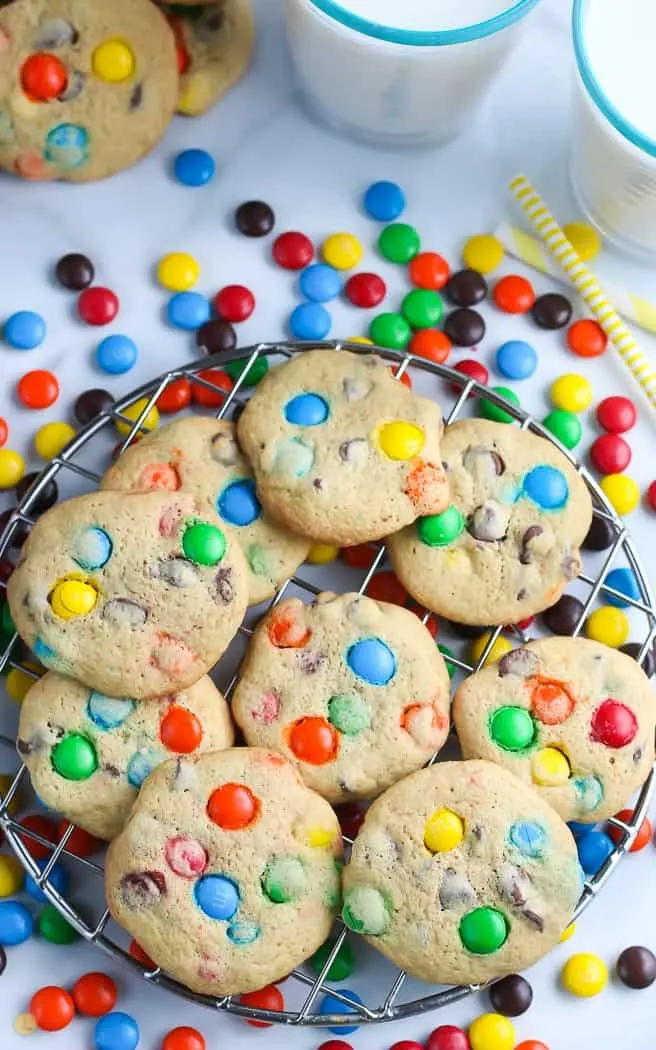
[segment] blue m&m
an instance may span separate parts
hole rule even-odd
[[[369,684],[379,686],[386,685],[394,676],[396,672],[396,658],[390,647],[380,639],[374,638],[368,638],[360,641],[351,646],[347,653],[346,662],[351,671],[358,677]]]
[[[406,200],[404,192],[398,184],[390,181],[377,181],[369,186],[364,195],[363,203],[364,209],[369,216],[377,221],[384,222],[392,222],[402,214],[406,205]]]
[[[319,1013],[324,1016],[329,1015],[341,1015],[350,1013],[357,1014],[356,1009],[336,998],[334,995],[328,994],[323,999],[319,1008]],[[354,1025],[328,1026],[328,1030],[338,1035],[343,1035],[350,1034],[358,1030],[359,1024]],[[341,995],[351,1003],[358,1004],[362,1004],[362,1000],[356,992],[348,989],[339,989]]]
[[[239,945],[246,945],[254,943],[260,937],[261,933],[260,929],[255,923],[246,920],[234,922],[227,929],[227,938],[233,943]]]
[[[537,859],[543,855],[546,844],[546,832],[540,824],[530,821],[521,821],[513,824],[510,829],[509,838],[512,845],[524,856]]]
[[[496,366],[499,373],[506,378],[516,380],[525,379],[533,375],[537,367],[538,359],[535,349],[527,342],[520,340],[511,340],[501,345],[496,354]]]
[[[577,847],[580,865],[587,876],[593,876],[597,873],[614,850],[614,843],[607,834],[598,830],[592,830],[577,840]]]
[[[65,896],[68,892],[70,881],[70,877],[68,871],[60,864],[55,864],[48,876],[48,882],[57,892]],[[46,903],[47,899],[43,891],[41,890],[36,881],[31,875],[27,875],[25,881],[25,890],[32,899],[38,903]],[[43,859],[37,862],[40,869],[42,872],[49,860]]]
[[[291,335],[296,339],[303,340],[322,340],[329,334],[332,324],[332,317],[320,303],[306,302],[296,307],[289,319],[289,327]]]
[[[90,720],[99,728],[105,731],[114,729],[123,724],[136,708],[135,700],[124,698],[113,698],[97,692],[91,692],[87,706],[87,714]]]
[[[104,1015],[97,1021],[94,1031],[94,1050],[136,1050],[140,1039],[140,1031],[136,1020],[129,1014],[116,1011]]]
[[[109,561],[113,551],[113,544],[107,532],[102,528],[95,526],[91,526],[76,535],[73,545],[72,556],[76,563],[84,570],[90,572],[100,569]]]
[[[5,323],[3,331],[4,339],[11,347],[21,350],[31,350],[42,344],[46,334],[46,323],[43,317],[34,311],[18,311],[10,316]]]
[[[140,788],[145,780],[161,761],[163,756],[152,749],[143,748],[131,757],[128,763],[127,770],[127,775],[128,781],[133,787]]]
[[[245,479],[232,482],[224,488],[219,497],[217,505],[220,516],[230,525],[244,527],[251,524],[261,515],[261,506],[257,498],[255,487],[255,482],[251,479]]]
[[[568,484],[564,475],[556,468],[546,465],[541,465],[534,468],[525,476],[523,484],[523,494],[543,510],[560,510],[566,505],[569,494]]]
[[[336,298],[342,291],[342,280],[337,270],[333,267],[324,263],[317,263],[306,268],[299,277],[299,289],[304,298],[311,302],[320,303],[326,302]]]
[[[167,316],[170,323],[177,328],[188,331],[196,330],[203,324],[211,319],[211,307],[207,298],[196,292],[190,291],[183,291],[171,296],[167,306]]]
[[[307,393],[292,398],[285,406],[285,419],[292,424],[302,426],[316,426],[325,422],[329,414],[329,407],[327,402],[317,394]]]
[[[176,157],[174,163],[174,174],[178,181],[187,187],[198,187],[206,185],[214,176],[216,167],[214,159],[210,153],[205,150],[197,148],[190,148],[179,153]]]
[[[120,334],[115,334],[106,337],[98,345],[96,351],[96,361],[99,368],[110,374],[124,374],[134,366],[138,357],[138,349],[136,343],[130,337]]]
[[[630,569],[626,567],[612,569],[604,579],[604,584],[610,587],[624,595],[628,598],[635,600],[640,600],[641,594],[635,575]],[[604,599],[608,604],[620,608],[629,608],[630,602],[609,594],[605,594]]]
[[[34,921],[31,914],[25,905],[18,901],[12,900],[2,900],[0,904],[0,945],[6,947],[19,945],[27,940],[33,935]]]
[[[216,875],[203,876],[197,883],[194,892],[196,902],[201,911],[210,918],[221,921],[229,921],[234,917],[238,910],[240,902],[240,895],[236,884],[230,879],[224,876]]]

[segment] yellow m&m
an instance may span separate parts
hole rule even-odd
[[[121,415],[127,419],[135,422],[141,415],[148,403],[146,398],[139,399],[126,409],[122,410]],[[159,411],[154,404],[140,424],[142,428],[150,431],[157,428],[159,421]],[[116,420],[115,425],[117,429],[123,436],[129,434],[132,428],[128,423]]]
[[[0,451],[0,490],[13,488],[18,484],[25,474],[25,462],[22,456],[17,452],[10,449],[2,448]]]
[[[568,941],[572,938],[576,931],[576,922],[571,922],[563,932],[559,939],[559,943],[564,943]]]
[[[563,226],[563,232],[572,245],[583,262],[587,262],[593,260],[598,254],[601,249],[602,244],[601,239],[597,231],[589,224],[582,222],[573,222]]]
[[[453,850],[461,843],[464,837],[464,822],[458,815],[449,809],[444,808],[435,812],[426,823],[424,831],[424,844],[431,853],[446,852]]]
[[[420,427],[408,422],[400,421],[384,424],[380,427],[378,433],[378,442],[381,449],[388,458],[397,461],[405,461],[415,458],[422,449],[425,443],[424,431]]]
[[[319,827],[313,827],[308,830],[307,837],[308,844],[313,848],[325,848],[331,845],[335,837],[335,833],[333,831]]]
[[[319,565],[327,564],[335,560],[339,555],[339,548],[335,546],[326,544],[316,543],[311,547],[307,557],[307,561],[312,564]]]
[[[157,269],[157,277],[160,284],[169,291],[176,292],[186,291],[192,288],[198,281],[200,274],[200,267],[198,262],[192,255],[182,252],[175,252],[165,255],[160,259]]]
[[[531,772],[534,783],[543,786],[557,786],[567,782],[570,775],[570,764],[564,753],[555,747],[546,747],[537,752],[531,760]]]
[[[6,679],[6,690],[10,698],[17,703],[22,703],[30,689],[35,683],[35,679],[24,671],[17,668],[12,668],[9,672]]]
[[[87,615],[94,610],[98,598],[98,591],[90,584],[78,579],[66,579],[57,583],[50,595],[49,601],[54,614],[64,620],[68,620]]]
[[[585,623],[585,633],[588,638],[613,648],[619,648],[627,641],[630,630],[630,623],[627,616],[622,610],[610,605],[605,605],[592,612]]]
[[[6,898],[14,896],[21,891],[24,881],[24,873],[21,865],[17,858],[10,856],[1,855],[0,858],[0,898]]]
[[[563,410],[575,413],[583,411],[590,405],[593,395],[592,387],[588,379],[579,374],[565,374],[558,377],[551,386],[551,399],[554,406]]]
[[[572,994],[581,997],[593,997],[603,990],[608,980],[608,971],[604,962],[596,955],[589,953],[580,953],[570,957],[563,967],[561,974],[561,980],[565,989]]]
[[[469,1028],[468,1034],[472,1050],[512,1050],[515,1045],[515,1030],[511,1021],[503,1015],[495,1013],[487,1013],[476,1018]]]
[[[47,460],[55,458],[72,439],[75,435],[75,430],[70,424],[63,422],[52,422],[44,425],[36,432],[34,439],[34,447],[36,452],[42,459]]]
[[[624,474],[617,473],[605,476],[600,483],[600,487],[617,514],[621,516],[629,514],[638,506],[640,499],[640,489],[633,479]]]
[[[497,661],[508,652],[512,650],[513,646],[505,637],[499,636],[494,643],[486,659],[486,665]],[[478,664],[489,641],[491,633],[487,632],[472,642],[470,646],[470,656],[471,660],[474,665]]]
[[[338,270],[346,270],[357,266],[364,254],[363,246],[355,235],[348,233],[337,233],[326,238],[322,245],[321,252],[323,260],[329,265]]]
[[[504,249],[500,240],[492,234],[480,234],[471,237],[466,241],[462,255],[465,266],[483,275],[489,274],[499,266],[504,257]]]
[[[136,63],[132,50],[126,42],[120,39],[108,39],[95,48],[92,57],[92,68],[95,75],[100,79],[109,83],[121,83],[131,78],[134,72]]]

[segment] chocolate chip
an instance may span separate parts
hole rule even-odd
[[[531,881],[528,875],[522,869],[505,863],[498,877],[500,893],[509,901],[515,905],[520,906],[526,904],[531,887]]]
[[[106,764],[101,768],[103,768],[103,772],[113,780],[119,780],[121,775],[120,771],[116,765],[110,764]]]
[[[321,653],[309,651],[305,651],[300,654],[299,663],[301,672],[305,674],[314,674],[322,667],[325,662],[325,655]]]
[[[182,589],[194,586],[198,583],[199,578],[197,569],[188,561],[182,558],[171,557],[173,558],[159,560],[149,567],[149,575],[153,578],[158,579],[174,587]]]
[[[535,525],[529,527],[525,532],[521,541],[521,548],[519,556],[520,564],[527,565],[532,563],[533,559],[532,552],[528,549],[528,545],[535,539],[542,535],[544,530],[541,526]]]
[[[230,351],[237,347],[237,334],[235,328],[227,321],[220,319],[206,321],[196,332],[196,345],[211,355]]]
[[[522,1015],[530,1008],[533,998],[533,991],[531,986],[525,978],[516,974],[512,974],[491,985],[488,991],[489,1000],[495,1012],[507,1017],[516,1017]]]
[[[448,315],[444,324],[444,332],[455,346],[466,347],[473,347],[483,339],[486,331],[486,326],[482,317],[477,311],[467,308],[454,310]]]
[[[52,507],[58,501],[58,487],[54,478],[50,478],[41,488],[38,495],[33,498],[30,504],[29,513],[33,515],[37,515],[43,513]],[[34,472],[26,474],[16,486],[16,495],[19,502],[23,500],[28,491],[39,476],[39,472]]]
[[[641,761],[644,753],[642,748],[640,747],[635,749],[632,755],[632,760],[636,765]]]
[[[212,459],[224,466],[232,466],[237,462],[239,455],[239,451],[236,440],[232,434],[223,430],[211,439],[210,452]]]
[[[28,756],[38,749],[37,745],[31,741],[25,740],[21,738],[18,738],[16,744],[18,753],[23,756]]]
[[[69,253],[59,259],[56,265],[55,274],[57,281],[68,290],[80,291],[88,287],[93,281],[95,274],[94,266],[88,257],[80,253]]]
[[[267,203],[257,200],[253,200],[242,203],[235,211],[235,223],[238,230],[245,236],[253,238],[264,237],[272,231],[275,223],[275,217],[273,209]]]
[[[475,509],[467,525],[467,530],[475,539],[485,542],[493,542],[505,539],[509,518],[509,511],[496,501],[488,500],[482,505]]]
[[[470,307],[480,302],[486,298],[488,290],[488,286],[483,276],[473,269],[466,268],[452,274],[444,289],[446,297],[455,305],[461,307]]]
[[[231,568],[223,566],[216,573],[214,584],[214,600],[222,604],[228,605],[234,600],[234,593],[233,573]]]
[[[633,989],[643,989],[652,985],[656,980],[656,957],[650,949],[642,946],[633,946],[624,950],[619,957],[617,963],[617,974],[622,983]]]
[[[499,660],[497,667],[499,677],[505,677],[511,675],[515,675],[522,678],[527,678],[537,673],[539,665],[539,660],[537,655],[531,650],[524,648],[519,648],[507,653]]]
[[[49,51],[69,45],[75,45],[79,39],[79,32],[70,22],[62,18],[46,18],[40,24],[32,46],[34,51]]]
[[[104,605],[102,615],[103,619],[117,626],[141,627],[147,621],[149,614],[145,608],[135,601],[125,598],[117,598],[109,601]]]
[[[358,438],[343,442],[340,446],[339,451],[340,460],[345,463],[358,467],[364,466],[368,459],[369,455],[369,444],[366,439]]]
[[[487,477],[502,476],[506,469],[505,462],[499,453],[492,449],[481,446],[472,446],[463,454],[463,464],[465,469],[479,477]]]
[[[568,325],[572,316],[572,305],[569,299],[559,293],[547,293],[538,297],[535,301],[531,311],[533,319],[538,326],[546,330],[555,330],[560,329]]]
[[[312,483],[314,488],[318,491],[323,491],[323,482],[321,478],[315,478]]]
[[[543,623],[554,635],[567,636],[572,635],[582,617],[584,605],[576,596],[564,594],[556,603],[542,614]]]
[[[86,84],[87,77],[82,71],[74,70],[69,73],[68,82],[66,88],[58,98],[59,102],[69,102],[79,97],[82,93]]]
[[[106,390],[97,388],[87,390],[78,397],[74,405],[74,416],[78,423],[82,425],[86,425],[95,419],[100,415],[110,410],[114,403],[114,399],[111,393]]]
[[[156,870],[147,872],[126,874],[120,881],[120,890],[127,906],[133,908],[156,905],[166,893],[166,881],[164,875]]]
[[[648,678],[653,677],[656,670],[656,641],[644,654],[641,665],[644,672]],[[629,642],[620,647],[620,651],[637,661],[642,647],[639,643]]]
[[[134,87],[131,93],[129,101],[129,108],[132,112],[138,109],[143,105],[144,91],[144,87],[143,83],[137,83]]]
[[[585,549],[595,551],[602,551],[606,550],[612,546],[616,538],[616,531],[612,523],[606,519],[596,516],[592,520],[590,528],[584,540],[582,545]]]
[[[463,906],[472,905],[476,902],[476,894],[470,882],[463,876],[459,874],[452,868],[447,868],[440,883],[439,892],[439,898],[441,907],[446,910]]]
[[[526,919],[540,932],[544,932],[544,919],[535,912],[529,909],[524,909],[521,914]]]

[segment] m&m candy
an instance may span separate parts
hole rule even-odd
[[[581,422],[575,413],[561,409],[555,409],[543,419],[543,426],[553,434],[566,448],[571,449],[575,448],[581,440],[583,431]]]
[[[489,380],[489,373],[487,368],[480,362],[474,359],[464,359],[454,364],[454,370],[482,385],[487,385]],[[462,388],[453,384],[452,388],[455,394],[461,394]]]
[[[471,1050],[513,1050],[515,1043],[515,1031],[512,1022],[501,1014],[488,1013],[482,1015],[474,1020],[469,1029],[469,1038],[471,1045]]]
[[[0,855],[0,898],[4,899],[12,897],[19,893],[23,887],[25,878],[23,869],[19,861],[16,857],[4,855]]]
[[[450,268],[448,262],[438,253],[430,251],[417,253],[411,260],[408,267],[408,275],[410,280],[416,287],[435,291],[444,288],[450,276]]]
[[[443,332],[429,328],[416,331],[413,335],[408,348],[411,353],[439,364],[446,362],[450,354],[452,347],[451,341]]]
[[[402,350],[407,347],[412,336],[412,330],[406,318],[397,313],[382,313],[373,318],[369,327],[369,335],[376,345],[391,349]]]
[[[70,993],[63,988],[55,986],[49,986],[40,989],[32,996],[29,1006],[29,1013],[34,1019],[38,1028],[43,1031],[59,1031],[66,1027],[72,1020],[75,1014],[75,1005]]]
[[[390,262],[399,263],[408,263],[418,254],[421,244],[419,235],[415,227],[402,223],[392,223],[384,228],[378,239],[378,247],[382,256]]]
[[[550,392],[552,403],[557,408],[576,413],[584,411],[590,404],[592,400],[592,388],[590,383],[584,376],[577,374],[565,374],[558,377],[552,384]]]
[[[23,375],[17,384],[17,396],[21,403],[28,408],[40,410],[49,407],[56,402],[59,395],[59,384],[56,377],[52,372],[45,370],[34,370]]]
[[[622,983],[627,987],[632,989],[641,990],[651,986],[656,980],[656,957],[650,949],[642,946],[632,946],[625,949],[618,958],[616,967],[617,975]]]
[[[467,267],[486,275],[494,271],[501,263],[505,254],[503,245],[497,237],[491,234],[481,234],[470,237],[466,242],[462,254],[463,261]]]
[[[302,296],[309,301],[324,303],[336,298],[342,290],[342,279],[335,268],[325,263],[316,263],[306,268],[299,277],[299,289]],[[358,279],[354,277],[351,281]]]
[[[656,481],[653,481],[649,486],[646,493],[646,502],[648,506],[651,510],[656,512]]]
[[[176,179],[182,184],[189,187],[200,187],[205,185],[214,177],[216,166],[214,159],[210,153],[203,149],[193,148],[182,151],[176,156],[173,169]]]
[[[117,1000],[117,988],[113,979],[106,974],[99,972],[92,972],[84,975],[77,980],[72,989],[72,995],[77,1011],[84,1016],[93,1017],[103,1016],[113,1009]]]
[[[601,479],[600,487],[606,497],[619,516],[630,514],[636,508],[640,500],[640,491],[635,481],[623,473],[612,473]]]
[[[200,267],[198,261],[188,253],[180,252],[172,252],[162,257],[159,261],[157,268],[157,279],[164,288],[172,292],[181,292],[190,290],[197,282],[200,275]]]
[[[240,233],[247,237],[256,238],[267,236],[272,230],[275,224],[275,213],[268,203],[258,200],[250,200],[239,205],[235,212],[235,224]]]
[[[119,308],[119,299],[113,291],[104,287],[97,286],[87,288],[80,294],[77,305],[80,318],[88,324],[94,326],[106,325],[116,318]]]
[[[387,288],[384,280],[375,273],[362,273],[355,274],[349,278],[344,287],[345,296],[353,305],[363,309],[367,309],[377,306],[385,297]]]
[[[0,900],[0,945],[5,947],[18,945],[29,939],[32,935],[34,927],[34,921],[30,912],[24,904],[15,900]]]
[[[605,605],[591,612],[585,624],[585,633],[587,637],[613,648],[618,648],[626,642],[630,631],[630,625],[626,614],[618,608],[609,605]]]
[[[96,1024],[94,1031],[94,1050],[136,1050],[140,1039],[139,1027],[136,1021],[131,1015],[121,1012],[110,1012],[101,1017]]]
[[[637,833],[628,851],[634,853],[642,851],[652,840],[653,832],[653,828],[649,818],[645,818],[641,824]],[[624,833],[621,829],[609,824],[608,829],[608,834],[615,844],[619,844],[623,837]],[[633,811],[629,809],[625,809],[616,814],[614,819],[627,823],[631,822],[633,818]]]
[[[595,468],[603,474],[619,474],[628,466],[632,458],[631,448],[625,440],[617,434],[607,433],[596,438],[590,449],[590,457]]]
[[[563,233],[583,262],[591,261],[600,253],[602,242],[599,233],[590,224],[578,221],[563,225]]]
[[[620,608],[628,608],[631,603],[627,599],[640,600],[641,594],[637,580],[632,570],[626,567],[620,567],[610,571],[604,579],[604,586],[610,587],[619,592],[624,598],[609,594],[605,594],[605,601],[610,605]]]
[[[526,313],[533,307],[536,298],[534,290],[531,284],[526,278],[516,275],[509,275],[500,279],[494,287],[493,296],[495,304],[506,313],[517,314]]]
[[[244,321],[252,314],[255,308],[255,298],[252,292],[245,285],[227,285],[218,292],[213,301],[214,308],[219,318],[234,324]]]
[[[171,414],[179,411],[188,406],[191,401],[191,384],[187,378],[183,377],[169,383],[165,389],[158,398],[156,404],[159,411],[165,414]]]
[[[535,372],[538,360],[536,350],[528,343],[521,340],[511,340],[501,345],[496,354],[496,369],[503,377],[516,380],[528,378]]]
[[[45,52],[40,51],[29,55],[23,63],[20,72],[20,80],[23,91],[31,99],[40,102],[46,102],[56,99],[65,92],[68,80],[67,68],[58,56]]]
[[[44,460],[50,460],[59,455],[64,448],[75,436],[75,430],[71,425],[65,422],[56,422],[52,421],[39,428],[34,437],[34,448],[37,454]]]
[[[136,343],[130,337],[120,334],[114,334],[107,337],[100,342],[96,350],[96,361],[99,368],[110,374],[122,374],[130,370],[136,362],[138,357],[138,349]]]
[[[461,1028],[451,1025],[441,1025],[430,1034],[425,1044],[426,1050],[471,1050],[471,1045],[467,1033]]]
[[[308,266],[314,256],[314,246],[308,237],[302,233],[295,231],[289,231],[279,235],[273,243],[272,252],[274,260],[283,268],[289,270],[301,270]]]
[[[4,448],[0,448],[0,490],[4,490],[13,488],[18,484],[25,473],[26,466],[23,457],[17,452],[13,450]]]
[[[571,351],[578,356],[588,358],[599,356],[605,352],[608,341],[607,336],[597,321],[590,319],[583,319],[575,322],[569,327],[567,335],[567,342]]]
[[[591,997],[600,993],[607,983],[608,973],[605,963],[597,956],[590,953],[580,953],[570,957],[561,970],[561,980],[565,989],[572,994],[581,997]]]
[[[4,324],[3,333],[5,341],[13,348],[21,350],[32,350],[42,344],[46,334],[46,322],[40,314],[32,311],[20,311],[11,315]]]
[[[332,324],[331,314],[318,302],[306,302],[296,307],[289,319],[289,327],[291,335],[296,339],[310,341],[323,339],[329,334]]]
[[[357,1013],[355,1006],[362,1004],[362,1000],[356,992],[343,988],[339,988],[340,993],[348,1002],[343,1002],[337,999],[332,995],[326,995],[322,1000],[319,1009],[319,1014],[326,1015]],[[343,1034],[350,1034],[358,1030],[359,1024],[347,1025],[349,1024],[332,1027],[330,1025],[328,1030],[338,1035]],[[355,1004],[354,1006],[348,1005],[351,1003]]]
[[[379,181],[370,185],[364,194],[363,203],[365,212],[376,221],[388,223],[397,219],[405,209],[406,203],[405,195],[401,187],[396,183],[389,181]]]
[[[64,288],[74,291],[81,291],[92,284],[95,274],[95,270],[92,262],[88,257],[80,253],[69,253],[59,259],[55,268],[55,278]]]
[[[321,254],[324,262],[338,270],[345,270],[354,268],[361,261],[364,251],[362,244],[355,235],[348,233],[336,233],[326,238],[321,247]]]
[[[443,305],[440,296],[433,290],[417,288],[406,295],[402,303],[402,314],[413,329],[423,329],[434,328],[440,323],[443,312]]]
[[[504,409],[484,398],[479,401],[479,410],[482,417],[489,420],[502,423],[511,423],[514,417]],[[493,392],[514,404],[519,405],[519,399],[516,393],[511,389],[504,386],[497,386],[490,388]]]
[[[599,404],[596,411],[597,421],[602,428],[611,433],[620,434],[630,430],[635,424],[637,417],[637,412],[634,402],[628,398],[619,395],[605,398]]]
[[[239,1000],[242,1005],[256,1009],[280,1012],[284,1010],[284,1000],[281,990],[275,985],[270,985],[261,989],[248,993],[242,994]],[[271,1027],[270,1023],[259,1021],[249,1020],[247,1023],[253,1027],[262,1028]]]
[[[577,847],[580,864],[586,875],[594,876],[600,869],[614,850],[614,843],[605,833],[597,830],[590,830],[577,841]]]
[[[207,1045],[204,1037],[197,1029],[186,1026],[179,1026],[167,1033],[164,1037],[161,1044],[161,1050],[206,1050]]]
[[[171,297],[167,305],[167,318],[174,327],[187,331],[192,331],[197,329],[211,318],[211,307],[207,298],[199,293],[191,291],[183,291],[175,294]]]

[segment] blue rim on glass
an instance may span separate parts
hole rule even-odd
[[[638,148],[652,157],[656,157],[656,141],[645,135],[618,110],[605,93],[592,69],[585,41],[585,18],[589,0],[574,0],[572,19],[572,28],[574,49],[579,74],[591,99],[595,105],[619,134]]]
[[[487,20],[467,26],[451,29],[429,31],[395,28],[367,19],[348,10],[337,0],[309,0],[313,5],[323,13],[348,28],[377,39],[392,43],[416,46],[442,46],[460,44],[475,41],[494,34],[516,23],[537,6],[540,0],[516,0],[503,12]]]

